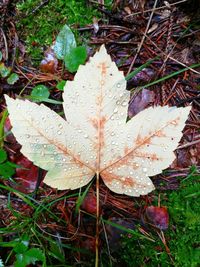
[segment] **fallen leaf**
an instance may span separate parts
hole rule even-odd
[[[181,137],[184,125],[191,107],[181,108],[162,106],[146,109],[127,122],[127,111],[130,94],[126,89],[126,81],[122,72],[118,70],[115,64],[107,53],[103,45],[85,66],[80,65],[74,80],[66,83],[63,95],[63,104],[66,120],[44,105],[38,105],[27,100],[13,99],[5,95],[11,122],[17,141],[22,145],[21,152],[38,166],[48,171],[43,181],[50,186],[63,190],[79,188],[89,183],[96,174],[102,178],[105,184],[114,192],[134,196],[144,195],[154,190],[154,185],[149,177],[158,174],[174,160],[175,156],[174,152]]]
[[[152,224],[158,228],[162,230],[166,230],[168,228],[169,220],[169,215],[166,207],[164,207],[150,206],[146,208],[145,213],[147,221]]]
[[[19,183],[16,184],[18,190],[22,192],[27,193],[33,192],[36,188],[37,182],[39,177],[37,176],[39,175],[38,171],[38,167],[34,166],[32,162],[22,155],[20,157],[16,159],[15,163],[20,166],[21,166],[20,168],[16,168],[15,180]]]
[[[91,214],[96,214],[97,210],[97,205],[96,196],[95,196],[91,193],[89,193],[84,199],[84,200],[81,206],[82,208],[82,209]]]
[[[50,47],[45,53],[45,58],[41,61],[40,66],[41,71],[48,73],[55,73],[57,69],[58,64],[58,60],[57,59],[53,49]]]
[[[155,93],[152,91],[145,89],[144,89],[141,91],[134,97],[130,101],[128,109],[128,115],[130,118],[134,116],[141,111],[148,107],[148,105],[154,102],[155,98]]]

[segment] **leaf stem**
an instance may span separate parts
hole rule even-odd
[[[99,172],[97,172],[96,175],[96,239],[95,248],[96,252],[95,261],[95,267],[98,267],[99,259]]]

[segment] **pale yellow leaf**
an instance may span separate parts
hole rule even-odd
[[[181,137],[183,128],[189,112],[190,108],[161,107],[149,108],[141,112],[126,123],[128,102],[131,94],[126,90],[126,83],[123,73],[118,70],[115,64],[107,53],[103,45],[85,66],[80,66],[74,80],[66,83],[63,96],[66,121],[44,105],[38,105],[28,101],[14,100],[6,96],[7,103],[14,135],[22,146],[22,153],[39,166],[48,171],[44,182],[53,187],[60,189],[74,189],[84,186],[94,177],[95,173],[99,173],[105,183],[113,192],[135,196],[143,195],[152,191],[154,186],[149,176],[157,174],[169,166],[175,157],[174,152]]]

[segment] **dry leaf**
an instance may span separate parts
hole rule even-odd
[[[18,141],[22,146],[21,152],[38,166],[48,171],[44,181],[48,185],[60,189],[74,189],[79,188],[89,183],[96,173],[100,175],[106,185],[114,192],[134,196],[144,195],[152,191],[155,187],[149,177],[158,174],[174,160],[175,156],[173,152],[176,148],[182,134],[181,132],[187,119],[190,108],[161,107],[149,108],[141,112],[126,123],[128,105],[130,94],[126,89],[126,83],[123,73],[117,69],[115,64],[107,53],[103,45],[86,66],[80,66],[74,80],[66,83],[63,96],[64,102],[63,104],[66,120],[42,104],[38,105],[25,100],[14,100],[6,96],[7,104],[14,133]]]

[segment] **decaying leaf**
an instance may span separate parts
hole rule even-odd
[[[38,166],[48,171],[44,181],[48,185],[60,189],[74,189],[79,188],[89,183],[96,173],[100,175],[106,185],[114,192],[134,196],[144,195],[152,191],[155,187],[149,177],[158,174],[172,162],[175,157],[174,152],[181,137],[184,125],[191,107],[181,108],[163,106],[151,107],[139,113],[132,119],[126,122],[128,105],[130,94],[126,89],[126,83],[123,73],[117,69],[115,64],[107,53],[103,45],[85,66],[80,66],[74,80],[66,83],[63,95],[64,102],[63,104],[66,120],[45,106],[18,99],[14,100],[6,96],[7,104],[14,133],[18,141],[22,146],[21,152]]]

